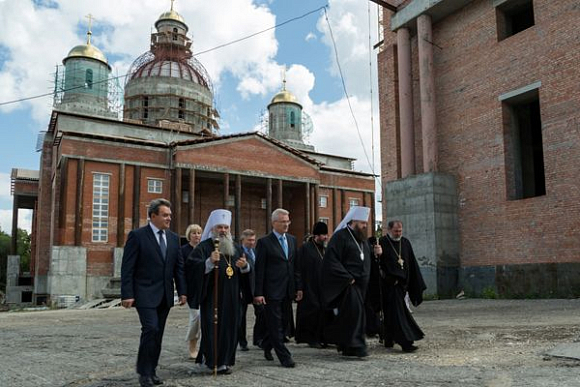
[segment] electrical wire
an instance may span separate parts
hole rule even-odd
[[[319,11],[325,9],[325,13],[328,6],[328,3],[322,6],[301,15],[287,20],[268,28],[234,40],[197,53],[193,54],[194,57],[232,45],[251,38],[274,29],[278,28],[295,21],[299,20]],[[26,101],[54,95],[54,90],[53,92],[27,97],[9,101],[0,102],[0,106],[3,106]],[[126,74],[108,78],[107,79],[92,81],[93,85],[121,78],[125,78],[130,75],[127,72]],[[59,92],[64,92],[77,89],[86,88],[82,84],[81,86],[71,87],[71,88],[59,90]]]

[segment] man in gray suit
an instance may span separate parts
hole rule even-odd
[[[142,328],[136,368],[139,375],[139,382],[142,387],[150,387],[163,383],[156,373],[161,347],[165,323],[170,310],[174,303],[174,280],[179,296],[179,304],[183,305],[186,301],[186,286],[184,274],[184,262],[181,253],[179,235],[169,230],[171,219],[171,203],[164,199],[155,199],[150,203],[148,211],[149,224],[145,226],[130,232],[123,253],[121,273],[121,292],[122,304],[125,308],[136,307]]]

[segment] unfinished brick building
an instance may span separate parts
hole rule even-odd
[[[161,15],[155,24],[157,31],[151,35],[151,51],[138,58],[132,66],[125,89],[125,120],[119,120],[111,111],[105,82],[96,82],[94,74],[109,74],[110,68],[104,55],[89,42],[72,49],[63,64],[74,67],[75,83],[66,87],[61,98],[57,98],[42,149],[34,223],[32,266],[34,281],[34,302],[41,303],[62,295],[75,295],[85,299],[100,297],[112,278],[119,277],[123,246],[129,230],[147,224],[147,205],[153,198],[166,197],[174,203],[172,229],[182,235],[190,223],[204,224],[213,208],[228,208],[233,212],[232,233],[238,237],[244,228],[253,228],[260,237],[271,230],[270,213],[279,206],[291,211],[291,232],[301,241],[316,220],[326,221],[331,229],[338,224],[351,205],[365,205],[374,208],[374,176],[352,170],[353,159],[318,153],[304,143],[301,134],[301,105],[285,87],[269,103],[271,134],[249,133],[220,136],[217,131],[217,112],[214,107],[211,83],[202,65],[192,59],[186,23],[173,9]]]
[[[429,285],[429,292],[450,296],[463,289],[468,293],[521,297],[540,296],[580,296],[580,171],[580,30],[577,26],[580,15],[580,6],[577,0],[426,0],[392,1],[383,2],[383,41],[378,55],[381,123],[382,178],[384,190],[383,220],[401,218],[405,223],[405,233],[413,242]]]

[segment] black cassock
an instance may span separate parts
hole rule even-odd
[[[321,271],[321,290],[322,298],[325,308],[338,312],[333,319],[324,329],[324,338],[327,343],[333,343],[345,348],[366,350],[365,331],[365,316],[364,301],[369,278],[371,261],[369,244],[366,240],[361,243],[355,240],[348,226],[333,235],[329,243],[325,254]],[[351,285],[353,278],[355,283]],[[361,260],[361,249],[363,256]]]
[[[295,339],[297,343],[320,343],[324,342],[322,337],[323,313],[321,298],[320,283],[320,272],[322,267],[324,250],[324,246],[316,245],[313,239],[309,237],[309,240],[302,245],[298,252],[296,265],[301,274],[303,295],[302,301],[298,302],[296,318],[296,328]]]
[[[370,292],[375,292],[375,297],[371,297],[378,302],[377,309],[383,309],[384,337],[384,342],[387,346],[394,342],[404,347],[411,345],[415,341],[422,339],[424,335],[406,305],[405,296],[407,292],[413,305],[417,306],[423,302],[422,294],[426,287],[409,239],[402,237],[400,241],[393,241],[388,235],[379,239],[382,250],[382,254],[379,259],[380,269],[380,287],[369,288]],[[399,251],[403,262],[402,268],[398,258]]]
[[[238,328],[240,321],[240,287],[243,281],[248,281],[253,269],[245,275],[234,265],[241,255],[237,247],[233,257],[226,257],[222,254],[219,261],[218,290],[218,353],[217,366],[234,366],[238,340]],[[206,261],[214,250],[214,241],[210,238],[200,243],[193,251],[188,258],[189,262],[188,269],[192,271],[190,278],[194,281],[201,281],[201,285],[196,288],[199,289],[200,317],[202,336],[199,353],[196,362],[203,362],[210,368],[214,368],[214,269],[205,274]],[[234,273],[231,277],[227,277],[226,270],[229,261]]]

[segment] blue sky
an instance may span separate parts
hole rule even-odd
[[[51,92],[54,70],[71,48],[86,41],[87,15],[93,14],[92,43],[104,52],[115,74],[125,74],[131,63],[149,48],[149,36],[159,15],[170,8],[170,0],[102,0],[98,2],[85,0],[0,0],[0,143],[2,147],[0,162],[0,228],[8,233],[11,229],[12,203],[10,192],[10,173],[12,168],[39,169],[39,153],[34,152],[39,131],[46,130],[52,106],[52,97],[44,97],[16,103],[1,105],[6,102]],[[223,134],[259,130],[260,116],[272,98],[281,89],[283,68],[286,67],[287,89],[295,94],[313,121],[314,129],[308,140],[318,151],[356,158],[355,169],[370,172],[371,168],[364,154],[336,66],[335,55],[324,11],[319,11],[242,42],[196,56],[208,71],[214,84],[217,106],[221,116],[220,126]],[[377,6],[359,0],[176,0],[173,8],[184,17],[193,41],[193,52],[200,52],[271,27],[325,6],[334,37],[350,100],[367,152],[371,158],[371,137],[375,137],[374,172],[379,174],[377,85],[376,76],[376,52],[369,53],[369,28],[371,45],[377,42]],[[25,210],[19,217],[19,227],[30,229],[30,214]],[[371,124],[371,110],[374,120]]]

